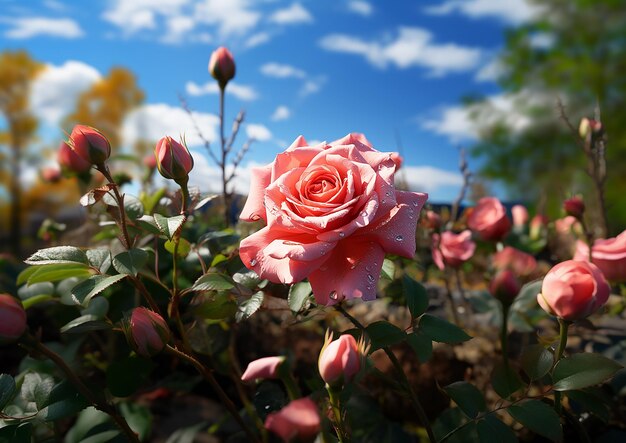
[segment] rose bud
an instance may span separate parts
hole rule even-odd
[[[548,272],[543,281],[541,291],[537,298],[539,305],[548,313],[568,321],[573,321],[588,317],[606,303],[610,294],[610,288],[605,278],[599,268],[593,264],[581,261],[569,260],[556,265]]]
[[[63,171],[81,174],[87,171],[91,168],[92,164],[81,157],[64,141],[62,141],[57,152],[57,160]]]
[[[325,343],[320,353],[318,364],[319,371],[322,378],[328,385],[347,383],[351,381],[361,368],[363,355],[367,354],[367,350],[362,342],[357,343],[356,339],[351,335],[347,334],[342,335],[338,340],[332,341],[332,332],[327,332]]]
[[[521,284],[513,272],[512,270],[507,269],[498,273],[492,280],[489,286],[489,290],[492,295],[506,305],[510,305],[518,294],[521,288]]]
[[[167,135],[159,140],[155,148],[155,156],[158,170],[163,177],[177,181],[186,180],[194,164],[193,158],[184,143],[179,143]]]
[[[531,219],[529,233],[530,238],[533,240],[539,239],[545,233],[548,220],[544,215],[538,214]]]
[[[499,200],[493,197],[485,197],[480,199],[469,216],[467,224],[470,229],[478,234],[483,240],[490,241],[499,241],[508,233],[511,226],[511,223],[507,217],[506,210]]]
[[[321,429],[321,422],[316,403],[307,397],[291,401],[287,406],[277,412],[270,413],[265,420],[265,428],[279,436],[284,442],[301,441],[313,441]]]
[[[24,333],[27,327],[26,319],[28,319],[20,301],[14,297],[8,294],[0,294],[0,345],[12,343],[18,340]]]
[[[439,269],[444,270],[446,265],[455,268],[459,267],[473,256],[477,245],[471,239],[472,233],[468,229],[458,234],[448,231],[438,234],[433,234],[433,239],[432,254],[433,260]]]
[[[440,228],[442,223],[441,216],[435,212],[431,210],[429,210],[425,212],[424,217],[424,223],[425,227],[430,229],[437,230]]]
[[[578,196],[574,196],[565,200],[563,203],[563,208],[566,213],[580,220],[584,213],[585,207],[584,201],[583,201],[582,197]]]
[[[103,164],[109,158],[111,151],[111,147],[109,142],[103,134],[94,128],[84,125],[75,125],[70,136],[69,144],[73,151],[84,160],[94,165],[98,165]]]
[[[492,258],[493,265],[496,270],[503,270],[508,269],[514,272],[518,276],[528,276],[537,268],[537,260],[531,255],[510,246],[506,246],[502,250],[495,253]]]
[[[144,357],[151,357],[161,352],[165,347],[169,341],[170,333],[169,329],[165,321],[160,315],[155,312],[143,307],[138,307],[133,310],[131,316],[129,325],[127,329],[127,336],[129,343],[135,352]]]
[[[156,156],[153,154],[148,154],[142,159],[143,163],[148,169],[152,170],[157,168],[157,163]]]
[[[607,239],[596,239],[592,248],[592,256],[593,262],[602,272],[605,278],[613,282],[626,282],[626,230],[616,237]],[[589,261],[589,249],[587,244],[581,241],[578,241],[574,260],[580,260]]]
[[[209,72],[218,82],[222,90],[226,85],[235,75],[235,66],[234,59],[229,50],[224,47],[219,47],[211,55],[208,67]]]
[[[40,174],[43,181],[49,183],[55,183],[59,181],[62,177],[60,169],[57,167],[46,167],[40,170]]]
[[[255,360],[249,363],[241,378],[242,381],[247,381],[259,379],[274,379],[279,377],[278,369],[285,360],[285,356],[273,356],[271,357],[266,357]]]
[[[529,217],[528,211],[525,206],[517,204],[519,205],[514,205],[511,209],[513,221],[513,225],[516,227],[521,227],[525,225],[528,221]]]

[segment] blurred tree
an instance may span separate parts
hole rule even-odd
[[[6,185],[10,200],[9,240],[11,252],[17,257],[21,257],[22,223],[21,211],[22,207],[22,192],[20,182],[22,154],[35,134],[38,126],[38,121],[32,113],[29,102],[31,85],[34,79],[44,66],[37,61],[32,59],[26,51],[6,51],[0,54],[0,111],[3,115],[6,123],[5,129],[0,139],[0,143],[5,144],[9,147],[7,160],[0,163],[2,169],[3,185]]]
[[[114,149],[121,146],[121,132],[124,119],[128,113],[144,101],[144,93],[137,84],[134,74],[125,68],[117,67],[111,69],[108,75],[97,82],[89,89],[79,96],[75,110],[65,120],[65,126],[68,133],[75,124],[85,124],[96,128],[106,135]]]
[[[499,57],[501,69],[499,81],[506,93],[500,98],[470,103],[468,108],[477,126],[480,140],[473,148],[473,154],[485,158],[482,175],[503,181],[517,196],[529,201],[540,201],[551,215],[559,215],[561,202],[565,196],[577,192],[584,193],[598,236],[607,236],[598,209],[597,198],[590,179],[585,174],[585,156],[574,134],[568,130],[557,104],[559,99],[564,103],[565,114],[576,128],[582,116],[592,116],[597,103],[602,111],[602,122],[608,135],[607,153],[608,175],[606,193],[610,235],[620,231],[626,226],[626,201],[621,194],[626,187],[626,128],[623,124],[623,104],[626,96],[626,12],[623,0],[531,0],[538,8],[539,13],[526,24],[508,32],[506,45]]]

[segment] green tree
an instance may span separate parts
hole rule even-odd
[[[516,118],[501,112],[496,118],[488,101],[469,105],[481,136],[472,153],[486,159],[482,173],[487,177],[503,181],[515,195],[535,203],[552,215],[557,215],[563,197],[575,192],[584,193],[596,234],[602,236],[621,231],[626,224],[626,201],[621,194],[626,187],[626,127],[623,123],[623,102],[626,96],[626,10],[622,0],[531,0],[542,12],[525,25],[507,32],[506,45],[499,57],[503,68],[499,81],[508,97],[519,100],[513,114]],[[597,104],[602,112],[602,122],[608,136],[607,152],[608,176],[606,191],[609,231],[604,233],[592,182],[585,172],[585,156],[577,140],[565,123],[558,105],[560,99],[564,105],[564,113],[575,127],[583,116],[593,116]]]

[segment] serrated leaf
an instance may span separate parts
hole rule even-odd
[[[264,299],[264,294],[261,290],[250,297],[250,298],[239,305],[239,308],[235,316],[237,323],[248,318],[254,314],[262,306]]]
[[[76,334],[98,330],[110,329],[113,327],[108,323],[101,320],[96,316],[91,314],[86,314],[88,315],[83,315],[67,323],[67,324],[60,328],[60,333],[69,333]]]
[[[195,292],[203,292],[215,290],[218,291],[225,290],[229,290],[233,288],[235,284],[231,277],[227,275],[219,273],[214,272],[210,272],[198,278],[192,287],[191,290]]]
[[[491,377],[492,385],[497,394],[504,398],[509,398],[514,393],[521,389],[524,385],[517,372],[515,371],[509,366],[502,363],[497,363],[494,367]]]
[[[424,313],[428,307],[429,302],[426,290],[423,285],[422,285],[406,274],[402,278],[402,288],[404,296],[405,297],[407,306],[411,314],[412,318],[416,318]]]
[[[384,259],[381,270],[381,277],[388,280],[393,280],[395,272],[395,264],[392,260],[388,259]]]
[[[560,442],[563,438],[559,415],[555,412],[553,408],[538,400],[532,399],[512,405],[507,408],[508,413],[517,421],[532,431],[549,439],[555,442]]]
[[[60,264],[65,263],[73,264],[78,263],[86,265],[90,265],[87,256],[83,250],[72,246],[58,246],[39,250],[29,257],[25,262],[26,264],[35,265]]]
[[[91,269],[81,264],[55,264],[51,265],[36,266],[38,268],[28,279],[28,285],[46,282],[54,282],[63,280],[74,277],[82,278],[86,278],[92,275]]]
[[[198,203],[193,204],[193,211],[197,210],[201,208],[211,201],[219,197],[219,194],[212,194],[204,197],[197,202]]]
[[[128,194],[123,194],[124,202],[124,206],[126,215],[130,220],[134,220],[139,218],[144,215],[144,209],[143,205],[140,200],[136,197]],[[102,196],[102,201],[106,204],[113,207],[118,207],[118,204],[115,198],[110,194],[106,194]]]
[[[15,381],[11,375],[5,374],[0,374],[0,411],[12,400],[16,393],[17,389]]]
[[[184,215],[180,215],[171,217],[165,217],[159,214],[155,213],[154,216],[154,220],[158,227],[161,233],[171,240],[183,224],[186,218]]]
[[[140,226],[143,229],[153,234],[160,235],[161,233],[159,227],[154,219],[154,217],[150,215],[144,215],[136,220],[136,224]]]
[[[420,363],[425,363],[431,358],[433,349],[432,340],[422,332],[417,330],[407,335],[407,342],[415,352]]]
[[[109,249],[97,248],[99,249],[90,249],[85,252],[92,267],[98,269],[102,273],[106,273],[108,269],[111,265],[111,253]]]
[[[85,194],[81,197],[79,201],[82,206],[90,206],[95,204],[103,198],[112,188],[108,185],[104,185],[104,186],[90,190]]]
[[[168,240],[164,244],[164,248],[174,256],[175,251],[178,257],[184,258],[188,255],[191,250],[191,244],[187,240],[183,238],[179,238],[177,252],[176,249],[176,242]]]
[[[579,353],[563,359],[557,362],[552,375],[553,381],[553,389],[557,391],[573,390],[583,388],[601,383],[610,378],[616,372],[623,367],[613,360],[599,354],[589,353]]]
[[[531,380],[538,380],[547,374],[553,366],[554,360],[553,354],[543,346],[539,344],[535,344],[527,347],[521,357],[521,364],[524,371]]]
[[[257,287],[263,280],[252,270],[246,269],[235,273],[232,277],[235,282],[249,289],[253,289]]]
[[[386,321],[378,321],[372,323],[366,327],[366,332],[371,342],[370,353],[387,346],[390,346],[402,342],[407,338],[407,334],[402,330],[396,326]]]
[[[472,338],[467,333],[457,326],[447,321],[429,314],[424,314],[420,317],[419,324],[419,329],[434,341],[452,344],[466,341]]]
[[[113,267],[121,274],[133,275],[136,276],[141,269],[146,263],[148,259],[148,253],[142,249],[134,248],[116,255],[112,261]]]
[[[514,443],[518,442],[517,436],[513,430],[499,419],[493,415],[488,415],[477,422],[477,429],[480,443],[490,443],[494,442],[503,443]]]
[[[447,394],[469,418],[476,418],[480,412],[486,411],[486,403],[482,393],[473,385],[467,382],[461,381],[450,384],[443,388]]]
[[[96,275],[80,283],[73,288],[71,292],[73,300],[78,304],[87,307],[92,298],[100,293],[107,288],[121,280],[127,277],[127,274],[119,274],[112,276]]]
[[[292,312],[296,313],[301,311],[305,305],[311,295],[312,291],[310,283],[305,281],[294,284],[290,287],[288,297],[288,304]]]

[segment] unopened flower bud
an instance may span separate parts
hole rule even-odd
[[[247,381],[259,379],[274,379],[279,377],[278,369],[285,360],[285,356],[273,356],[271,357],[266,357],[255,360],[249,363],[241,378],[242,381]]]
[[[529,216],[528,211],[525,206],[517,204],[519,205],[514,205],[511,209],[512,216],[513,220],[513,226],[518,227],[524,226],[528,222]]]
[[[540,214],[536,214],[530,221],[530,230],[529,235],[532,240],[536,240],[543,236],[545,233],[548,220],[546,216]]]
[[[284,442],[305,441],[313,441],[321,429],[321,422],[319,413],[315,402],[306,396],[305,398],[294,400],[278,412],[270,413],[265,420],[265,428],[279,436]]]
[[[161,352],[168,343],[170,335],[170,331],[165,321],[160,315],[155,312],[143,307],[138,307],[133,310],[127,330],[127,337],[130,345],[137,354],[146,357],[151,357]]]
[[[62,177],[60,169],[57,167],[46,167],[41,169],[40,174],[43,181],[49,183],[55,183],[59,181]]]
[[[147,154],[143,159],[143,163],[148,169],[152,170],[157,168],[157,162],[156,158],[154,154]]]
[[[85,125],[76,125],[72,131],[69,142],[70,146],[76,154],[89,163],[95,165],[103,164],[109,158],[111,151],[111,147],[109,142],[105,136],[96,129]]]
[[[578,196],[574,196],[568,199],[563,202],[563,208],[566,213],[576,218],[576,219],[580,219],[583,215],[585,210],[585,205],[582,197]]]
[[[340,384],[344,382],[350,382],[359,371],[361,367],[363,356],[366,352],[364,348],[363,343],[359,344],[352,335],[346,334],[342,335],[338,340],[332,341],[332,333],[327,333],[325,343],[320,353],[318,364],[320,374],[323,380],[329,385]]]
[[[57,160],[63,171],[77,174],[81,174],[87,171],[92,167],[91,163],[81,157],[64,141],[62,141],[57,152]]]
[[[208,67],[209,72],[218,82],[222,90],[230,80],[234,78],[236,69],[234,59],[229,50],[224,47],[219,47],[211,55]]]
[[[490,293],[504,304],[510,305],[518,294],[521,288],[521,284],[513,272],[513,271],[506,269],[501,271],[494,277],[489,286]]]
[[[26,321],[27,317],[20,301],[14,297],[8,294],[0,294],[0,345],[12,343],[18,340],[25,332],[27,325]]]
[[[185,145],[174,140],[167,135],[159,140],[155,148],[155,156],[158,170],[163,177],[177,181],[188,179],[188,175],[194,165],[193,158]]]

